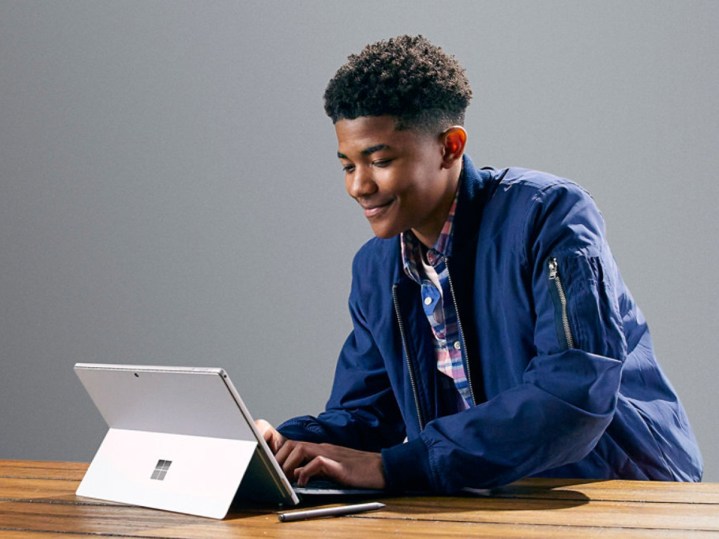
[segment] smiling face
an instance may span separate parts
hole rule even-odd
[[[433,135],[417,129],[396,130],[396,119],[392,116],[370,116],[336,121],[335,127],[338,143],[338,156],[344,169],[346,190],[362,207],[375,235],[381,238],[389,238],[411,229],[426,246],[434,245],[448,214],[453,201],[461,168],[461,156],[466,136],[461,128],[453,128],[440,135]],[[456,136],[449,134],[461,129],[461,143],[457,149]]]

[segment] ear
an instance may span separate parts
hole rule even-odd
[[[452,126],[443,132],[441,136],[443,148],[443,166],[448,169],[455,164],[462,156],[464,152],[467,140],[467,131],[461,126]]]

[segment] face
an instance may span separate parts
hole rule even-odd
[[[335,127],[338,143],[338,155],[344,171],[346,190],[360,205],[376,236],[387,239],[411,228],[425,245],[430,246],[434,244],[445,221],[455,194],[459,174],[454,172],[456,160],[448,164],[443,138],[413,129],[395,130],[396,119],[391,116],[378,116],[336,121]]]

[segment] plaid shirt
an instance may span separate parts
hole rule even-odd
[[[428,275],[422,257],[422,245],[410,230],[401,234],[401,250],[404,270],[407,275],[421,286],[421,297],[424,310],[433,332],[438,371],[449,377],[461,398],[460,409],[469,408],[473,403],[463,363],[460,334],[454,300],[449,283],[449,275],[445,259],[451,250],[453,223],[457,202],[456,195],[449,214],[434,246],[427,250],[427,261],[437,274],[439,289]],[[452,390],[452,384],[448,383],[448,392]]]

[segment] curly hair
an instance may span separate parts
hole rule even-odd
[[[472,97],[472,92],[464,70],[455,58],[434,45],[421,35],[413,36],[404,35],[367,45],[358,55],[350,55],[346,64],[339,68],[335,75],[329,82],[324,95],[325,111],[335,124],[340,119],[353,119],[364,116],[392,115],[397,118],[397,129],[416,128],[440,131],[451,125],[463,124],[465,111]]]

